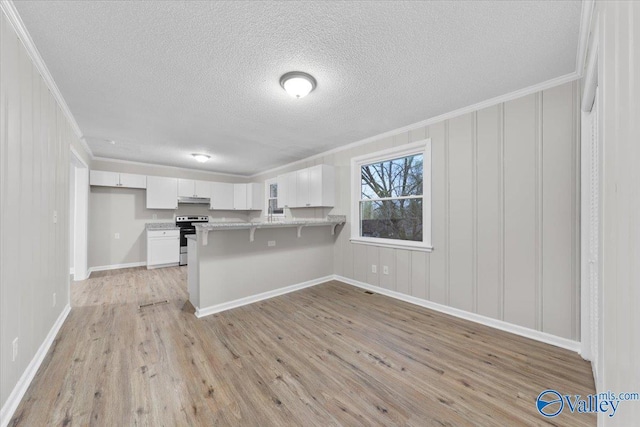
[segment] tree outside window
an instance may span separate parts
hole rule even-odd
[[[423,153],[408,156],[365,165],[361,166],[360,225],[360,236],[365,237],[413,241],[423,241]]]

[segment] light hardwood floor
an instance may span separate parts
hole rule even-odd
[[[260,426],[393,425],[438,426],[595,425],[595,416],[564,413],[546,421],[535,410],[535,399],[541,391],[549,388],[581,396],[595,392],[590,367],[577,354],[378,295],[366,295],[362,290],[335,281],[200,319],[195,318],[186,293],[186,268],[147,270],[142,268],[96,273],[88,281],[72,283],[72,310],[11,422],[23,426],[66,425],[97,425],[112,426],[237,425]],[[137,305],[166,299],[170,303],[141,309]]]

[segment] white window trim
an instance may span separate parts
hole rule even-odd
[[[278,184],[277,177],[265,180],[265,185],[264,210],[264,214],[265,218],[268,217],[270,193],[270,184]],[[280,218],[280,217],[284,218],[285,216],[284,207],[283,209],[283,213],[279,214],[275,213],[271,215],[274,217]],[[279,188],[278,193],[279,195]]]
[[[356,157],[351,158],[351,236],[350,240],[352,243],[428,252],[432,252],[431,217],[432,213],[431,198],[431,138]],[[419,242],[380,238],[360,237],[360,211],[359,207],[361,187],[361,166],[382,161],[409,156],[416,154],[423,154],[423,241]]]

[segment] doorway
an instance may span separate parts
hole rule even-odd
[[[70,237],[69,235],[70,248],[69,252],[70,256],[69,262],[70,272],[74,281],[83,280],[88,278],[87,256],[88,212],[89,182],[89,170],[88,166],[77,153],[72,147],[71,147],[69,188],[70,194]]]

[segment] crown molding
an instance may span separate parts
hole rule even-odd
[[[594,0],[582,0],[582,7],[579,34],[578,47],[576,59],[576,72],[581,78],[584,72],[584,68],[586,64],[587,48],[589,44],[589,37],[591,30],[592,19],[594,7]]]
[[[580,79],[581,77],[576,71],[568,74],[527,87],[474,104],[440,115],[412,124],[376,135],[345,145],[296,161],[262,172],[251,175],[247,178],[252,178],[263,175],[272,173],[323,157],[370,143],[381,139],[395,136],[406,132],[454,118],[461,115],[476,111],[512,100]]]
[[[72,129],[91,158],[93,158],[93,154],[87,143],[83,138],[82,132],[78,125],[65,100],[34,43],[12,0],[0,0],[0,8],[3,12],[24,46],[27,53],[49,89],[57,103],[69,122]]]
[[[94,161],[99,161],[111,163],[115,163],[126,164],[149,167],[157,167],[175,170],[190,172],[195,172],[214,175],[225,176],[236,178],[246,179],[250,177],[246,175],[235,174],[198,169],[188,168],[173,166],[159,164],[153,163],[147,163],[135,161],[126,160],[101,157],[94,156],[92,159]]]

